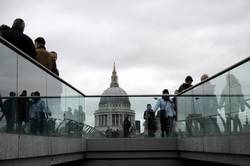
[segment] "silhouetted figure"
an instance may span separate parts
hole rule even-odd
[[[57,58],[57,53],[54,51],[49,52],[51,53],[52,57],[52,72],[58,76],[59,76],[59,72],[57,68],[57,62],[56,64]]]
[[[46,50],[45,43],[46,43],[44,38],[40,37],[39,37],[35,39],[36,52],[37,56],[36,54],[36,60],[45,67],[49,70],[52,71],[53,66],[53,62],[52,55]]]
[[[231,128],[231,120],[233,120],[233,132],[237,132],[237,128],[239,127],[239,131],[241,132],[242,130],[242,126],[241,122],[239,118],[239,112],[242,111],[242,113],[245,109],[245,102],[241,87],[241,85],[236,77],[232,74],[228,74],[227,76],[226,74],[226,84],[224,88],[223,89],[219,104],[219,106],[221,109],[224,105],[225,111],[226,123],[225,132],[228,133],[230,132]]]
[[[106,129],[105,134],[107,138],[111,138],[112,136],[112,130],[108,125],[107,131]]]
[[[85,114],[83,110],[83,108],[80,104],[78,108],[79,118],[79,123],[84,123],[85,119]]]
[[[184,83],[179,87],[178,92],[179,93],[180,93],[185,90],[191,87],[192,85],[193,80],[191,76],[187,76],[185,79],[185,83]]]
[[[18,99],[18,108],[16,116],[17,118],[17,130],[20,132],[24,130],[24,128],[22,126],[24,121],[25,126],[28,121],[28,117],[29,105],[29,101],[27,97],[27,91],[25,90],[23,90],[21,95],[19,96],[22,97]]]
[[[64,116],[65,119],[68,119],[73,120],[73,115],[71,106],[70,108],[69,106],[67,111],[65,111]]]
[[[163,93],[163,95],[161,99],[158,99],[154,109],[154,113],[155,112],[160,108],[160,114],[161,132],[161,137],[164,137],[165,134],[165,132],[167,137],[173,134],[173,121],[174,117],[176,114],[173,107],[173,104],[168,95],[169,93],[170,92],[166,89],[164,89],[162,93]]]
[[[32,41],[28,36],[23,33],[24,32],[25,24],[23,20],[19,18],[15,19],[11,28],[11,29],[2,34],[3,38],[4,38],[7,40],[19,49],[21,50],[29,56],[34,59],[35,59],[36,53],[34,45]]]
[[[152,108],[151,105],[152,104],[147,104],[147,108],[144,112],[145,126],[145,128],[148,132],[148,137],[155,137],[155,132],[157,129],[156,123],[155,113]]]
[[[10,92],[9,96],[10,96],[9,98],[4,101],[3,106],[3,112],[6,119],[7,124],[6,128],[7,132],[13,131],[15,122],[15,115],[17,107],[17,99],[13,97],[17,96],[16,95],[15,92]]]
[[[175,111],[176,115],[174,116],[174,120],[177,120],[177,109],[178,111],[177,106],[177,97],[175,96],[173,98],[172,96],[173,107]],[[178,90],[175,90],[175,95],[176,95],[179,93]]]
[[[129,137],[130,130],[131,126],[131,122],[129,121],[128,117],[129,116],[125,117],[123,124],[123,127],[124,137]]]
[[[0,36],[1,36],[10,30],[10,27],[4,24],[3,23],[0,27]]]
[[[30,125],[30,130],[32,134],[38,134],[39,131],[39,134],[43,134],[44,121],[47,117],[47,109],[44,101],[42,101],[40,97],[39,98],[40,94],[37,90],[36,92],[32,93],[33,99],[32,97],[31,106],[29,111]]]

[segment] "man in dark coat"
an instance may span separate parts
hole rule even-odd
[[[10,30],[3,34],[2,33],[3,38],[4,38],[10,42],[12,44],[32,58],[35,59],[36,55],[36,52],[35,47],[32,40],[28,36],[23,33],[25,26],[25,24],[23,20],[19,18],[15,19],[12,26]]]
[[[15,122],[15,114],[17,106],[17,101],[14,97],[16,96],[15,92],[10,92],[10,97],[4,101],[3,106],[4,114],[6,119],[7,125],[6,123],[6,128],[7,132],[9,132],[13,131]]]
[[[131,124],[128,118],[128,117],[129,116],[125,117],[123,124],[123,127],[124,137],[129,137],[129,136],[130,130],[129,132],[131,125]]]
[[[148,137],[155,137],[155,132],[157,129],[156,123],[155,113],[152,108],[151,104],[147,104],[147,108],[144,112],[145,126],[145,127],[148,131]]]
[[[17,100],[18,104],[18,108],[16,113],[17,129],[20,132],[24,130],[23,125],[23,121],[25,126],[28,120],[28,115],[29,105],[29,101],[27,97],[27,91],[25,90],[23,90],[21,96],[20,94],[20,98]]]

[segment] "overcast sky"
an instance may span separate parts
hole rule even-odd
[[[30,0],[0,0],[0,23],[11,25],[15,18],[23,18],[26,23],[25,33],[33,39],[40,36],[46,38],[48,50],[58,52],[58,66],[62,78],[87,95],[100,94],[109,87],[113,64],[115,61],[120,85],[129,94],[160,94],[163,88],[168,88],[172,94],[184,80],[187,75],[193,76],[194,84],[199,82],[200,76],[204,73],[212,75],[237,62],[249,56],[250,48],[250,0],[244,0],[171,0],[57,0],[42,0],[38,1]]]

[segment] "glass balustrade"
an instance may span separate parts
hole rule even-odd
[[[238,134],[250,132],[250,126],[249,122],[250,114],[250,83],[248,71],[250,71],[249,57],[243,62],[228,69],[214,76],[210,79],[194,86],[185,92],[176,96],[170,94],[170,98],[175,97],[177,101],[175,113],[178,113],[172,118],[162,119],[162,113],[159,108],[155,112],[144,114],[148,106],[154,109],[158,99],[163,97],[159,95],[101,96],[86,96],[66,82],[45,69],[9,44],[4,39],[0,38],[0,119],[0,132],[53,136],[101,138],[105,137],[112,138],[119,138],[123,137],[132,138],[142,138],[182,137],[205,136]]]
[[[72,87],[67,83],[46,70],[37,63],[31,60],[25,55],[21,53],[1,38],[0,49],[0,103],[0,132],[24,134],[43,135],[50,136],[83,137],[87,136],[84,130],[86,128],[85,119],[84,95]]]
[[[220,135],[239,134],[243,133],[250,132],[250,126],[249,121],[250,109],[249,105],[250,101],[250,79],[249,75],[250,67],[249,57],[243,63],[230,69],[207,81],[197,86],[178,96],[177,97],[178,119],[178,129],[181,133],[182,136],[199,136]]]

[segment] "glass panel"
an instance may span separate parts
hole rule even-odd
[[[85,123],[86,119],[85,105],[85,99],[82,95],[79,99],[79,104],[80,108],[79,106],[80,110],[82,110],[83,114],[82,115],[82,120],[79,122],[84,123]]]
[[[69,136],[78,136],[82,135],[83,123],[84,114],[83,109],[80,104],[80,94],[79,94],[74,90],[71,88],[67,86],[66,87],[65,89],[66,93],[66,110],[64,114],[65,114],[65,119],[67,120],[66,127]]]
[[[28,94],[29,97],[31,93],[37,91],[40,93],[40,96],[46,96],[46,77],[47,73],[24,58],[20,56],[18,56],[18,91],[20,95],[23,90],[26,90]]]
[[[64,119],[65,101],[65,96],[66,96],[64,88],[65,88],[65,85],[55,78],[52,76],[48,75],[46,76],[47,78],[47,94],[46,103],[48,107],[50,114],[50,115],[47,121],[47,127],[49,135],[57,134],[56,133],[56,126],[58,126],[60,122]]]
[[[225,106],[225,102],[227,103],[229,100],[229,89],[225,87],[226,83],[225,78],[224,78],[227,73],[223,75],[194,88],[181,96],[177,96],[178,106],[178,130],[185,132],[182,135],[192,136],[213,135],[224,134],[226,129]],[[186,115],[186,119],[182,116]],[[192,94],[194,96],[188,96]]]
[[[225,76],[229,73],[224,73],[226,74],[221,75],[210,81],[206,84],[212,84],[207,86],[215,87],[214,88],[214,92],[215,96],[213,96],[213,93],[207,92],[209,91],[208,90],[204,92],[204,96],[205,95],[208,93],[208,95],[212,95],[210,100],[209,101],[209,105],[207,104],[203,107],[207,107],[206,109],[207,111],[205,112],[211,112],[209,111],[210,109],[212,113],[211,114],[209,113],[206,115],[213,115],[213,117],[215,122],[217,122],[218,123],[214,123],[214,130],[208,131],[205,132],[210,134],[210,135],[214,133],[217,134],[218,132],[217,128],[219,128],[219,134],[228,134],[229,132],[227,128],[229,128],[229,126],[227,127],[226,122],[227,122],[226,118],[228,114],[226,116],[225,107],[225,102],[229,100],[228,88],[224,85],[226,85],[226,81]],[[218,103],[217,109],[217,112],[216,111],[216,99]],[[217,115],[216,117],[214,114],[216,114],[217,113]],[[213,89],[210,91],[213,92]]]
[[[241,132],[250,132],[249,117],[249,113],[250,107],[249,103],[250,99],[250,83],[248,73],[250,66],[249,61],[243,64],[199,86],[198,86],[182,95],[177,97],[178,111],[178,121],[177,126],[178,130],[183,132],[182,135],[192,136],[199,135],[208,135],[235,134]],[[188,95],[193,94],[193,97]]]
[[[24,58],[20,56],[18,56],[18,92],[19,96],[25,97],[30,96],[34,96],[36,97],[41,96],[41,98],[29,98],[19,99],[22,100],[18,103],[21,103],[17,106],[23,109],[18,109],[17,115],[17,126],[18,132],[25,133],[38,134],[43,135],[41,134],[45,134],[44,129],[42,122],[34,122],[36,121],[35,117],[40,117],[37,113],[37,107],[42,108],[38,110],[48,111],[47,106],[46,98],[44,98],[46,95],[46,75],[47,73],[43,71],[32,63]],[[41,112],[41,111],[39,113],[43,114]],[[38,115],[36,116],[34,115],[36,114]]]
[[[16,96],[17,92],[17,54],[13,51],[11,50],[7,47],[0,43],[0,132],[12,132],[15,128],[15,113],[17,106],[17,100],[11,97],[11,98],[6,99],[6,97],[12,96]]]
[[[17,54],[13,51],[8,48],[1,43],[0,44],[0,87],[0,93],[2,97],[6,97],[10,95],[8,94],[11,92],[17,92]]]
[[[227,77],[227,79],[230,85],[230,103],[231,113],[232,129],[232,133],[237,134],[235,133],[244,132],[249,132],[250,126],[248,119],[249,119],[249,104],[250,88],[249,72],[250,67],[250,63],[248,62],[230,71],[230,73]]]
[[[65,88],[65,85],[58,80],[53,77],[54,76],[47,75],[47,96],[51,98],[46,99],[48,100],[49,107],[53,116],[53,117],[63,119],[63,112],[65,108],[64,108],[65,106],[61,103],[66,103],[61,100],[65,100],[65,96],[66,96],[64,88]]]

